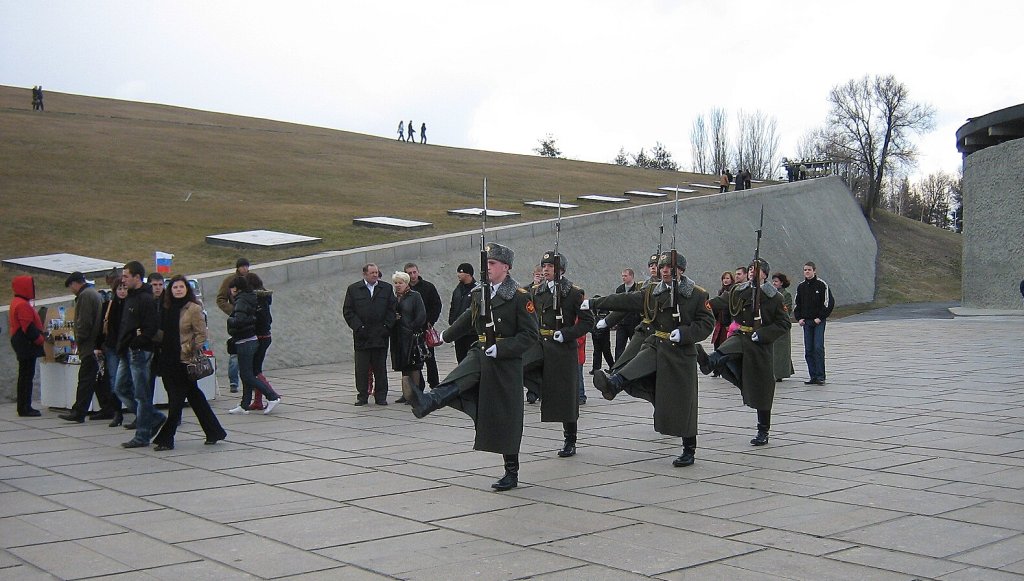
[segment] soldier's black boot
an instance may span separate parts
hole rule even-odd
[[[518,454],[503,455],[505,470],[505,475],[491,486],[498,491],[506,491],[518,486],[518,473],[519,467]]]
[[[459,392],[457,384],[453,383],[447,383],[441,385],[427,393],[422,392],[417,386],[410,384],[409,389],[410,393],[406,397],[416,418],[421,418],[445,406],[457,397]]]
[[[682,454],[672,462],[674,467],[684,467],[694,464],[697,439],[695,435],[691,437],[682,437]]]
[[[613,400],[617,394],[625,388],[625,381],[617,372],[609,376],[607,372],[603,370],[599,370],[594,376],[594,384],[606,400]]]
[[[750,442],[751,445],[758,446],[762,446],[767,444],[769,440],[769,433],[771,418],[771,410],[757,410],[758,423],[757,424],[757,435]]]
[[[560,457],[570,457],[576,455],[577,427],[577,422],[563,422],[564,446],[557,454]]]
[[[711,374],[714,370],[709,357],[702,345],[698,343],[695,346],[697,354],[697,360],[699,368],[702,374],[707,375]]]

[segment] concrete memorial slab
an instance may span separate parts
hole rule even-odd
[[[524,205],[528,206],[544,208],[555,209],[561,208],[562,209],[574,209],[580,207],[577,205],[564,203],[541,201],[531,201],[529,202],[524,202]]]
[[[636,190],[631,190],[623,193],[628,196],[644,197],[651,198],[663,198],[667,197],[667,194],[663,193],[642,191]]]
[[[678,191],[678,193],[694,193],[698,190],[696,190],[674,186],[665,186],[657,188],[662,191],[674,193]]]
[[[714,190],[720,189],[720,185],[705,184],[697,183],[691,183],[690,186],[709,189],[716,189]]]
[[[245,231],[206,236],[206,242],[213,245],[226,246],[238,248],[285,248],[318,244],[322,242],[322,238],[264,230]]]
[[[482,216],[484,211],[482,208],[465,208],[461,209],[447,210],[447,215],[477,217]],[[521,213],[509,211],[499,210],[488,208],[487,211],[487,216],[490,218],[502,218],[520,216]]]
[[[66,253],[53,254],[2,260],[3,265],[9,268],[36,273],[66,276],[75,271],[80,271],[89,277],[104,274],[112,269],[121,267],[124,263]]]
[[[359,226],[403,230],[417,230],[432,227],[432,223],[390,217],[377,216],[373,217],[369,217],[353,219],[353,224]]]
[[[591,194],[580,196],[576,199],[582,200],[593,201],[603,203],[621,203],[628,202],[629,198],[610,196]]]

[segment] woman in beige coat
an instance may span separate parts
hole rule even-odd
[[[174,450],[174,438],[181,416],[184,403],[187,398],[206,436],[205,444],[213,444],[226,438],[226,434],[196,381],[189,378],[186,366],[195,351],[201,349],[207,338],[207,328],[202,309],[185,277],[178,274],[169,280],[169,292],[163,295],[164,304],[161,316],[162,339],[159,363],[164,386],[168,395],[169,405],[167,419],[154,439],[155,451]]]

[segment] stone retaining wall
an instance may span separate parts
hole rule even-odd
[[[758,216],[763,201],[766,215],[760,254],[770,262],[772,271],[785,271],[797,285],[805,260],[817,263],[819,275],[831,285],[838,305],[873,301],[877,245],[859,208],[842,182],[835,177],[803,181],[680,201],[677,245],[688,261],[687,275],[716,294],[722,271],[748,264],[753,257]],[[361,266],[368,261],[378,264],[387,280],[408,261],[417,262],[423,277],[437,285],[444,304],[440,328],[446,328],[449,298],[456,282],[455,269],[460,262],[468,262],[479,268],[479,226],[475,220],[466,219],[466,232],[333,252],[256,265],[252,268],[274,292],[274,341],[267,358],[266,369],[338,362],[338,373],[351,374],[351,333],[340,314],[346,287],[361,278]],[[647,259],[658,245],[658,226],[665,220],[664,250],[671,248],[673,201],[562,218],[560,249],[570,262],[566,276],[592,295],[613,293],[623,268],[632,267],[641,279],[645,276]],[[523,284],[532,279],[532,269],[544,251],[554,247],[554,219],[488,229],[488,240],[508,245],[516,252],[512,275]],[[215,294],[222,280],[234,270],[226,270],[194,276],[202,282],[208,308],[211,333],[218,356],[224,356],[226,318],[214,304]],[[13,397],[16,365],[11,349],[0,349],[0,396]],[[40,302],[40,304],[68,304],[69,296]],[[226,358],[218,368],[226,374]],[[6,314],[0,316],[6,332]]]

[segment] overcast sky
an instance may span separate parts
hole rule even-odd
[[[65,1],[0,0],[0,84],[184,106],[395,137],[399,120],[427,123],[430,143],[529,155],[546,133],[553,134],[565,157],[609,163],[623,146],[630,153],[662,141],[684,169],[689,169],[691,124],[696,115],[721,106],[735,119],[741,110],[775,116],[781,140],[780,156],[794,155],[799,139],[825,121],[829,89],[854,77],[892,74],[909,88],[911,98],[935,107],[935,130],[917,139],[922,154],[917,174],[960,169],[954,131],[970,117],[1024,102],[1023,43],[1013,30],[1024,18],[1024,3],[1017,1],[710,1],[454,1],[324,2],[87,0]]]

